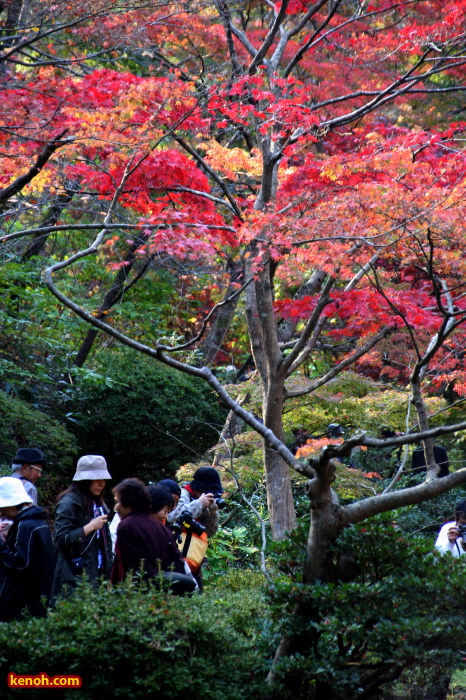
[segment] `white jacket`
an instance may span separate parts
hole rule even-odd
[[[448,532],[452,527],[456,527],[456,523],[454,520],[453,522],[449,522],[442,526],[441,530],[440,530],[435,544],[435,548],[442,553],[450,552],[452,556],[458,558],[466,553],[466,552],[462,547],[459,539],[452,543],[448,538]]]

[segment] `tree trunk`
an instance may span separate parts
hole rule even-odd
[[[280,372],[281,353],[278,344],[277,328],[273,308],[273,288],[270,261],[265,261],[263,270],[259,273],[251,267],[250,261],[246,265],[246,279],[255,279],[246,289],[246,309],[252,353],[261,381],[263,400],[262,412],[264,425],[272,430],[277,437],[283,441],[284,437],[282,418],[284,395],[284,378]],[[263,442],[263,454],[267,491],[267,496],[272,534],[275,539],[283,539],[286,532],[296,528],[296,516],[291,487],[289,468],[277,452]]]
[[[204,339],[200,344],[198,348],[202,354],[202,365],[207,366],[212,364],[224,340],[235,312],[239,295],[232,300],[232,301],[218,309],[213,323]],[[237,290],[237,285],[242,276],[242,265],[235,265],[229,260],[230,276],[230,280],[224,298],[226,299],[233,295]]]

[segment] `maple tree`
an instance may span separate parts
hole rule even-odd
[[[274,536],[280,539],[296,522],[288,467],[307,477],[312,514],[305,569],[306,582],[331,579],[327,551],[343,527],[397,506],[419,502],[466,481],[464,469],[439,481],[433,453],[434,437],[466,428],[464,423],[431,427],[425,397],[448,383],[461,398],[466,392],[464,367],[466,300],[464,289],[465,122],[460,121],[462,108],[455,96],[465,90],[465,1],[428,0],[291,0],[237,4],[219,0],[208,3],[79,3],[67,8],[41,2],[42,24],[4,24],[2,104],[0,108],[2,237],[7,252],[29,235],[40,241],[78,230],[87,242],[48,262],[46,284],[57,300],[98,330],[179,370],[204,378],[233,411],[262,437],[270,519]],[[338,445],[329,445],[307,463],[293,455],[284,443],[283,412],[286,401],[312,393],[349,368],[376,379],[409,384],[419,430],[385,440],[358,433]],[[157,259],[176,271],[180,295],[191,294],[194,335],[178,343],[148,334],[137,340],[111,316],[114,303],[121,298],[128,274],[139,260],[139,268]],[[428,473],[424,484],[339,506],[331,489],[335,471],[333,459],[350,453],[356,447],[411,445],[423,438]],[[262,421],[255,418],[228,392],[207,365],[214,362],[240,299],[244,306],[251,351],[262,389]],[[61,291],[67,274],[83,275],[89,255],[119,278],[97,306],[91,296],[74,301],[72,289]],[[329,346],[337,359],[323,374],[304,379],[301,368]],[[188,353],[199,347],[200,361],[188,363]],[[277,652],[277,659],[291,647],[287,639]]]

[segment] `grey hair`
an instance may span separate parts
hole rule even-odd
[[[13,463],[12,466],[12,472],[18,471],[22,468],[23,464],[24,463]]]

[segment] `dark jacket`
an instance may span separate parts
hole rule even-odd
[[[156,521],[148,514],[136,512],[131,512],[118,524],[114,566],[113,564],[111,579],[113,583],[121,582],[129,571],[138,572],[142,561],[145,578],[156,578],[161,571],[174,571],[181,574],[185,573],[184,562],[174,541],[173,535],[169,529],[161,523]]]
[[[74,589],[80,576],[76,576],[73,572],[71,560],[81,557],[83,570],[90,581],[97,584],[99,577],[98,561],[99,541],[95,530],[86,537],[83,528],[93,519],[94,515],[87,512],[80,494],[75,492],[69,492],[62,497],[57,506],[56,510],[54,540],[55,548],[55,574],[53,584],[53,600],[61,593],[64,586]],[[105,544],[103,564],[103,573],[105,577],[109,577],[113,558],[110,533],[107,524],[101,531]],[[108,507],[104,506],[105,513],[109,513]]]
[[[28,611],[34,616],[45,616],[52,586],[54,561],[52,539],[43,508],[32,505],[21,511],[15,518],[4,543],[0,542],[0,620],[5,622],[18,618],[22,612]]]
[[[433,452],[434,450],[434,458],[440,469],[438,477],[441,478],[449,475],[449,464],[447,452],[445,448],[439,445],[434,445]],[[426,472],[426,465],[424,452],[423,448],[416,448],[412,454],[412,471],[419,473]]]

